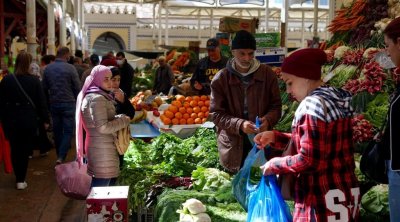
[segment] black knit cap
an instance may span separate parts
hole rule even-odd
[[[250,33],[244,30],[241,30],[237,32],[233,40],[232,41],[232,46],[231,48],[232,50],[237,49],[251,49],[256,50],[256,41],[254,36]]]

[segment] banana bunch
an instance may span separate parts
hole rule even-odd
[[[134,118],[131,121],[131,123],[137,123],[141,121],[146,119],[147,115],[147,111],[145,110],[141,110],[143,111],[136,111],[135,114]]]

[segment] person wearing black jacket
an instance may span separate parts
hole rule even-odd
[[[130,102],[128,96],[121,90],[119,86],[120,86],[121,75],[120,70],[116,67],[112,67],[111,70],[112,74],[112,78],[111,78],[114,97],[114,99],[116,103],[116,113],[119,114],[124,114],[128,116],[132,119],[133,118],[135,114],[135,110],[133,106]]]
[[[130,102],[129,99],[119,87],[120,83],[121,75],[120,71],[117,67],[113,67],[112,69],[111,67],[112,77],[111,79],[113,91],[115,103],[116,111],[117,114],[124,114],[128,116],[129,116],[132,120],[135,114],[135,110],[133,106]],[[124,155],[119,155],[120,165],[120,169],[123,165],[123,159]]]
[[[49,126],[50,118],[47,108],[45,95],[39,78],[29,73],[29,67],[32,61],[32,56],[23,51],[18,54],[16,59],[15,70],[15,75],[12,74],[6,75],[0,83],[0,118],[2,122],[5,134],[10,143],[12,164],[16,178],[16,188],[22,190],[26,188],[27,184],[25,180],[29,161],[28,157],[35,145],[35,138],[37,137],[40,123],[44,124],[46,130]],[[21,87],[17,84],[20,83]]]
[[[399,115],[400,111],[400,27],[400,16],[390,22],[383,31],[386,50],[392,61],[397,66],[392,72],[392,78],[396,85],[396,89],[390,99],[390,103],[388,113],[388,119],[386,124],[386,128],[383,139],[383,147],[387,148],[386,152],[387,166],[387,172],[389,184],[389,203],[390,221],[400,221],[400,168],[400,141],[397,137],[400,133],[400,119]]]
[[[123,52],[118,52],[116,55],[116,61],[119,67],[120,72],[121,74],[120,83],[120,87],[119,87],[125,94],[128,98],[130,98],[132,94],[132,86],[133,82],[134,70],[132,66],[128,63]]]

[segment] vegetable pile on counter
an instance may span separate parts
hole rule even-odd
[[[220,168],[216,142],[216,136],[213,129],[203,128],[198,128],[194,135],[188,138],[184,139],[179,138],[171,134],[163,133],[159,136],[153,139],[150,143],[146,143],[141,140],[132,140],[128,149],[124,157],[124,165],[118,179],[118,184],[123,185],[130,185],[130,190],[129,197],[130,207],[134,209],[140,207],[146,206],[146,200],[150,203],[154,203],[154,199],[158,193],[154,197],[150,197],[151,190],[150,187],[167,187],[166,181],[170,181],[174,177],[190,177],[193,171],[199,166],[207,168]]]

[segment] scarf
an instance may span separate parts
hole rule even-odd
[[[76,150],[77,154],[76,155],[79,165],[83,164],[83,156],[88,154],[87,145],[88,140],[85,141],[85,145],[83,145],[83,136],[84,128],[86,131],[86,126],[84,125],[82,112],[81,110],[82,102],[85,96],[89,93],[99,93],[103,95],[108,95],[110,99],[112,99],[111,95],[105,93],[100,87],[105,78],[106,74],[111,73],[111,71],[108,67],[101,65],[96,65],[92,70],[90,74],[86,79],[84,84],[77,98],[75,115],[76,133]]]

